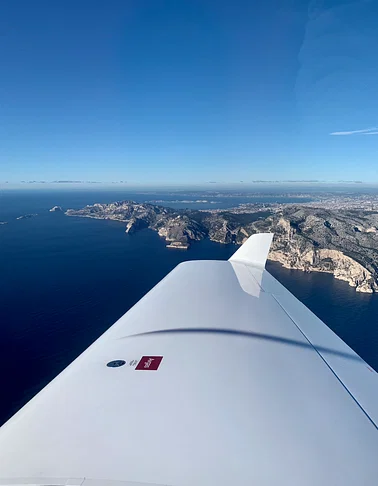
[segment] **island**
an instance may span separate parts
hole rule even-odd
[[[179,210],[148,203],[139,203],[132,201],[120,201],[112,203],[88,205],[81,209],[69,209],[64,213],[68,216],[92,218],[120,221],[126,225],[126,233],[132,233],[147,228],[154,230],[167,241],[167,248],[188,249],[191,241],[207,239],[224,244],[241,244],[252,234],[272,231],[275,235],[269,255],[269,259],[280,263],[286,268],[297,269],[307,272],[315,271],[331,273],[338,279],[345,280],[358,291],[370,293],[378,291],[378,209],[358,209],[354,206],[335,210],[324,204],[317,207],[313,204],[259,204],[249,203],[225,210],[195,210],[189,209]]]
[[[179,241],[175,241],[166,245],[167,248],[182,249],[187,249],[189,248],[189,244],[184,242]]]
[[[17,220],[28,219],[32,218],[38,215],[36,214],[25,214],[27,215],[22,215],[16,218]]]

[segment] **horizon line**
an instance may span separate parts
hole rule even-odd
[[[241,186],[246,185],[273,184],[280,184],[284,183],[289,184],[299,184],[303,183],[310,184],[373,184],[378,183],[378,181],[348,180],[339,180],[295,179],[283,179],[279,180],[262,180],[240,181],[220,181],[174,182],[154,182],[148,181],[144,182],[138,181],[91,181],[65,180],[43,181],[0,181],[0,186],[12,185],[25,186],[41,185],[66,186],[99,185],[119,185],[132,187],[135,186],[154,186],[207,185],[237,185]]]

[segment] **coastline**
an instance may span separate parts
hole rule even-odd
[[[280,262],[285,268],[301,270],[308,273],[313,271],[332,274],[337,279],[345,281],[358,292],[370,293],[378,292],[378,278],[375,271],[375,262],[378,258],[378,244],[374,238],[378,230],[378,217],[372,212],[367,217],[365,212],[349,214],[311,207],[290,205],[278,209],[274,204],[271,209],[264,205],[263,215],[260,207],[239,207],[221,211],[203,210],[199,211],[187,209],[181,210],[128,200],[105,204],[97,203],[77,210],[69,209],[64,214],[71,216],[117,221],[126,225],[126,233],[134,233],[145,227],[155,231],[166,241],[166,248],[175,249],[189,249],[191,242],[205,239],[224,244],[232,243],[241,244],[252,234],[262,232],[273,232],[275,236],[269,256],[270,260]]]

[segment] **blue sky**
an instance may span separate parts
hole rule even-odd
[[[254,1],[188,0],[6,0],[1,4],[0,29],[3,38],[0,47],[0,181],[57,180],[128,181],[132,183],[201,183],[212,180],[227,182],[287,179],[357,180],[378,181],[378,66],[375,59],[378,48],[378,2],[331,0],[260,0]]]

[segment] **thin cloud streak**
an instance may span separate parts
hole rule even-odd
[[[362,129],[360,130],[348,131],[334,132],[330,133],[330,135],[335,136],[344,136],[358,134],[368,135],[369,134],[378,134],[378,132],[375,130],[378,130],[378,128],[376,127],[371,127],[373,128]]]

